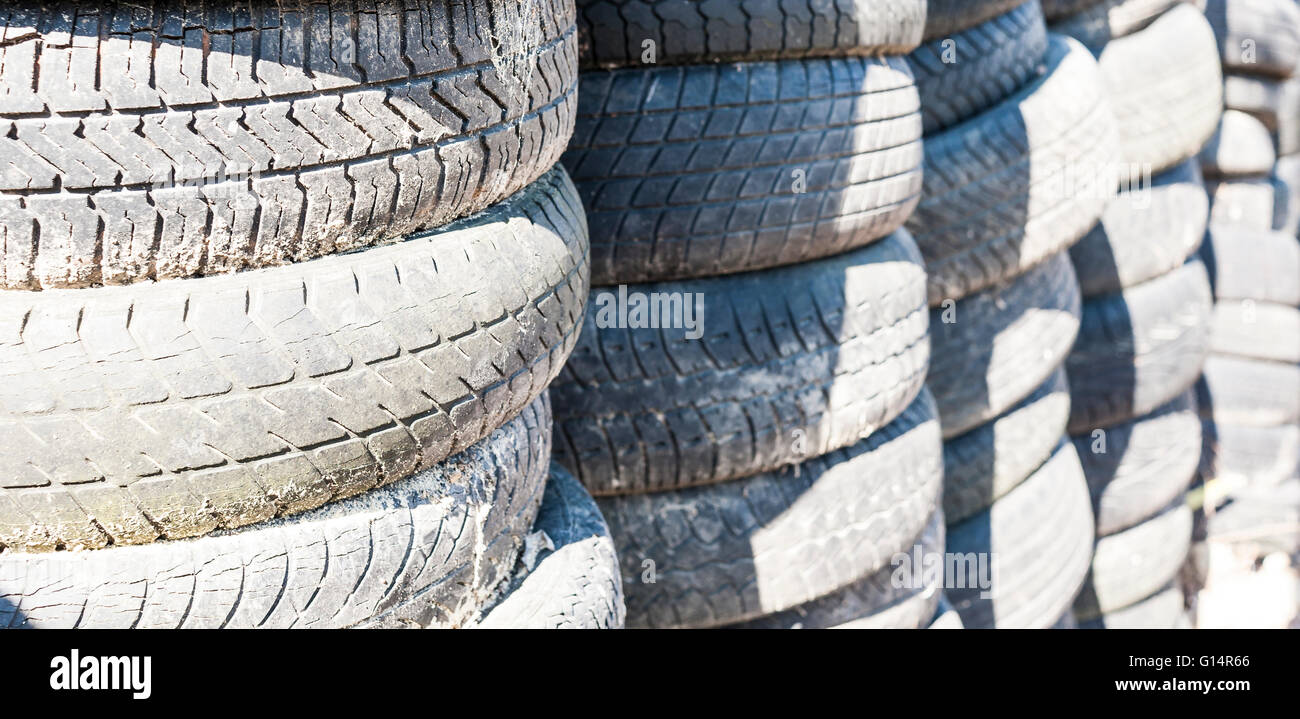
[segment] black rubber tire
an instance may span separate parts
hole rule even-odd
[[[1095,60],[1078,42],[1052,35],[1041,75],[995,108],[926,139],[922,199],[907,224],[927,261],[931,307],[947,299],[959,299],[1023,272],[1074,243],[1091,228],[1114,193],[1116,129]]]
[[[1253,178],[1236,178],[1218,181],[1206,181],[1210,204],[1210,225],[1231,227],[1251,233],[1266,233],[1272,229],[1277,209],[1276,187],[1268,177]]]
[[[516,193],[551,168],[570,139],[576,111],[576,30],[572,3],[561,0],[475,0],[453,4],[427,2],[354,8],[292,1],[222,11],[196,2],[121,4],[76,12],[51,3],[11,2],[0,117],[0,289],[77,287],[218,274],[295,262],[386,242],[478,212]]]
[[[1150,596],[1140,600],[1126,607],[1111,611],[1079,623],[1079,629],[1175,629],[1184,628],[1186,617],[1183,594],[1178,587],[1171,583]]]
[[[1214,135],[1201,149],[1196,158],[1205,177],[1216,178],[1267,175],[1272,170],[1276,157],[1272,138],[1267,127],[1255,117],[1241,110],[1229,109],[1224,111]]]
[[[1058,368],[1045,383],[1015,406],[992,420],[944,443],[944,513],[950,523],[959,522],[983,510],[1015,487],[1051,456],[1064,432],[1069,413],[1069,392],[1064,371]]]
[[[1219,354],[1289,363],[1300,363],[1300,309],[1290,306],[1251,300],[1219,300],[1214,307],[1210,345],[1212,351]]]
[[[924,134],[928,136],[981,113],[1005,99],[1026,83],[1037,73],[1047,48],[1047,33],[1040,4],[1031,1],[950,37],[943,37],[924,44],[907,56],[913,71],[920,98]]]
[[[1244,490],[1265,491],[1300,477],[1300,427],[1295,423],[1269,426],[1256,426],[1232,424],[1216,419],[1203,421],[1202,429],[1204,440],[1198,473],[1202,478],[1223,483],[1228,494],[1234,496]]]
[[[1072,7],[1072,3],[1047,0],[1044,4],[1045,9],[1052,17],[1051,32],[1072,36],[1088,47],[1096,54],[1111,41],[1142,30],[1171,8],[1184,0],[1086,0],[1086,6]]]
[[[1211,343],[1212,298],[1205,267],[1194,257],[1178,269],[1115,294],[1101,296],[1084,302],[1079,335],[1065,363],[1071,391],[1070,435],[1089,434],[1096,429],[1109,427],[1151,412],[1193,386]]]
[[[1050,459],[1032,475],[987,510],[947,529],[947,555],[990,556],[993,581],[984,598],[979,587],[970,577],[949,576],[945,580],[945,593],[967,628],[1048,628],[1066,614],[1087,572],[1093,544],[1093,524],[1086,483],[1072,445],[1063,441]]]
[[[457,456],[392,485],[299,515],[200,538],[86,551],[30,554],[5,551],[0,561],[0,627],[179,628],[402,626],[461,626],[473,619],[499,583],[506,581],[542,498],[550,447],[550,412],[544,394],[508,423]]]
[[[957,302],[950,308],[931,309],[930,323],[931,343],[930,369],[926,380],[940,408],[945,439],[960,435],[1006,411],[1042,384],[1065,358],[1075,340],[1080,324],[1081,304],[1076,278],[1065,253],[1060,253],[1021,276]]]
[[[1207,227],[1209,202],[1196,161],[1189,160],[1153,178],[1148,185],[1135,191],[1120,192],[1107,207],[1100,220],[1087,235],[1069,250],[1084,299],[1120,291],[1176,269],[1200,246]]]
[[[779,612],[830,594],[872,575],[917,536],[937,507],[941,490],[941,440],[933,401],[925,391],[893,423],[858,444],[780,471],[706,487],[597,500],[609,523],[623,570],[629,627],[705,627],[732,624]]]
[[[919,104],[910,69],[902,57],[806,60],[584,72],[577,127],[563,159],[582,194],[592,232],[593,282],[596,286],[700,277],[769,268],[829,256],[857,248],[892,233],[912,211],[920,194],[922,149]]]
[[[926,20],[925,0],[854,0],[850,2],[827,2],[768,0],[577,0],[580,35],[579,58],[583,68],[641,66],[647,56],[646,40],[653,43],[653,63],[666,65],[861,55],[894,55],[907,53],[919,44]]]
[[[1214,29],[1224,70],[1285,78],[1295,74],[1300,58],[1300,11],[1292,0],[1206,0],[1205,15]],[[1249,43],[1250,53],[1244,43]]]
[[[924,36],[926,41],[950,36],[980,24],[1009,11],[1025,2],[1027,0],[927,0]]]
[[[1149,27],[1107,44],[1097,59],[1114,112],[1119,135],[1120,179],[1132,185],[1194,156],[1217,129],[1222,108],[1222,79],[1213,32],[1203,15],[1194,8],[1181,3],[1156,19]]]
[[[1282,80],[1258,76],[1228,75],[1225,79],[1224,94],[1226,107],[1249,113],[1261,121],[1270,131],[1277,153],[1283,156],[1300,152],[1300,76]]]
[[[1300,307],[1300,244],[1296,237],[1273,231],[1253,231],[1232,225],[1216,224],[1211,227],[1199,255],[1207,270],[1216,299],[1252,300]]]
[[[1189,391],[1142,417],[1101,430],[1105,435],[1084,434],[1072,438],[1090,488],[1098,538],[1114,534],[1142,522],[1185,494],[1196,473],[1201,447],[1201,422],[1197,413],[1194,393]]]
[[[626,613],[619,567],[609,529],[594,500],[569,473],[557,465],[552,465],[540,508],[531,533],[524,539],[524,548],[514,574],[499,601],[486,611],[476,628],[551,629],[570,628],[603,629],[623,628]],[[530,541],[536,553],[530,556]]]
[[[1188,556],[1192,531],[1192,513],[1181,497],[1165,510],[1134,526],[1114,534],[1098,539],[1087,580],[1074,603],[1074,613],[1077,619],[1084,621],[1127,607],[1156,592],[1174,579]]]
[[[577,339],[588,288],[586,231],[576,193],[561,169],[486,212],[400,243],[281,267],[192,280],[87,289],[0,293],[0,467],[0,546],[38,550],[130,544],[194,536],[299,512],[391,482],[424,469],[477,442],[532,401],[559,371]]]
[[[619,303],[613,290],[592,292],[583,331],[570,360],[551,387],[556,409],[556,458],[598,496],[686,488],[770,471],[853,444],[892,421],[919,393],[929,362],[923,269],[918,252],[905,230],[862,249],[823,260],[764,271],[688,281],[628,286],[628,291],[699,299],[699,339],[691,339],[689,328],[621,329],[604,310]]]
[[[1198,408],[1201,417],[1229,424],[1265,427],[1300,423],[1300,365],[1295,364],[1211,354],[1204,363],[1202,376],[1196,386]]]
[[[921,534],[883,567],[866,579],[828,595],[790,609],[733,626],[737,628],[758,629],[916,629],[925,627],[935,615],[942,594],[943,578],[943,565],[930,565],[934,571],[925,571],[925,563],[942,559],[944,548],[944,517],[941,511],[935,511]],[[915,567],[918,557],[922,563],[920,568]]]

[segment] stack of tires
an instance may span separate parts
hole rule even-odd
[[[1120,138],[1117,171],[1119,191],[1096,225],[1070,252],[1084,299],[1080,332],[1066,363],[1071,398],[1068,431],[1082,463],[1092,500],[1097,539],[1087,581],[1073,606],[1080,627],[1171,628],[1187,625],[1182,594],[1174,582],[1191,545],[1192,514],[1186,497],[1202,442],[1193,388],[1208,350],[1212,303],[1206,267],[1195,255],[1207,227],[1208,203],[1194,157],[1215,131],[1221,114],[1221,73],[1212,28],[1198,8],[1172,0],[1104,0],[1090,3],[1050,2],[1049,16],[1055,28],[1074,35],[1097,55],[1103,82],[1115,113]]]
[[[504,597],[494,622],[535,626],[618,624],[622,609],[611,544],[590,498],[563,477],[548,486],[552,415],[545,390],[578,340],[589,281],[587,232],[577,193],[557,161],[571,133],[576,109],[577,37],[571,2],[477,0],[353,8],[352,4],[107,4],[81,9],[22,1],[5,9],[0,50],[0,500],[0,626],[118,627],[467,626]],[[542,590],[567,584],[584,590],[566,603]]]
[[[1096,60],[1083,45],[1064,35],[1047,33],[1040,1],[931,2],[927,43],[909,56],[920,88],[926,130],[924,187],[918,209],[908,222],[927,265],[933,356],[927,382],[938,406],[944,440],[944,512],[948,522],[946,595],[967,627],[1043,628],[1068,624],[1071,604],[1084,580],[1093,541],[1093,519],[1079,456],[1064,434],[1071,403],[1062,365],[1080,328],[1080,291],[1066,251],[1091,228],[1116,190],[1112,170],[1119,136]]]
[[[1225,70],[1225,98],[1228,106],[1215,143],[1201,154],[1201,165],[1211,192],[1211,229],[1200,254],[1209,269],[1216,299],[1211,349],[1198,390],[1205,442],[1200,472],[1206,491],[1207,525],[1198,527],[1198,535],[1237,548],[1252,562],[1273,551],[1293,556],[1300,551],[1300,242],[1296,241],[1300,210],[1300,11],[1292,0],[1210,0],[1206,12],[1215,26]],[[1195,578],[1203,580],[1209,550],[1198,545]]]
[[[930,356],[924,268],[916,244],[901,226],[917,203],[921,186],[921,118],[916,87],[903,55],[922,41],[923,0],[872,0],[854,3],[710,2],[579,0],[582,74],[577,129],[564,161],[583,196],[592,233],[592,293],[578,346],[554,386],[556,457],[594,494],[610,525],[623,569],[629,627],[925,626],[935,613],[942,576],[918,571],[897,575],[895,555],[933,558],[943,547],[940,433],[934,401],[922,387]]]

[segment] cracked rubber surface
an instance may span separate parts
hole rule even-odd
[[[200,538],[75,552],[28,554],[7,551],[0,555],[0,627],[179,628],[402,626],[460,626],[474,617],[497,584],[507,579],[519,547],[541,501],[548,466],[550,427],[549,407],[544,395],[484,440],[444,462],[394,484],[299,515]]]
[[[1195,475],[1202,444],[1201,426],[1194,394],[1189,390],[1151,413],[1106,429],[1103,437],[1086,434],[1072,438],[1090,487],[1098,537],[1107,536],[1133,526],[1155,514],[1186,492]]]
[[[1120,291],[1176,269],[1200,246],[1208,223],[1209,201],[1196,161],[1190,160],[1152,178],[1139,189],[1120,192],[1107,207],[1098,223],[1076,244],[1070,248],[1070,258],[1076,272],[1083,297],[1087,298]]]
[[[1051,458],[1019,485],[986,510],[948,529],[946,552],[968,555],[966,568],[947,578],[945,593],[967,628],[1047,628],[1053,626],[1068,610],[1086,574],[1093,544],[1093,523],[1086,483],[1072,444],[1063,440]],[[975,565],[979,556],[989,556],[993,581],[982,598]]]
[[[926,0],[857,0],[829,2],[810,0],[577,0],[581,63],[583,68],[639,66],[650,56],[654,64],[688,64],[873,54],[892,55],[907,53],[920,42],[926,15]]]
[[[1211,320],[1213,301],[1204,265],[1195,257],[1178,269],[1118,293],[1100,296],[1084,302],[1079,334],[1066,362],[1071,392],[1070,434],[1087,434],[1151,412],[1191,387],[1200,373],[1202,363],[1210,348]]]
[[[950,37],[943,37],[926,43],[908,55],[920,97],[924,134],[929,135],[983,112],[1015,92],[1037,72],[1047,48],[1047,33],[1039,2],[1026,2],[1012,10]]]
[[[1187,557],[1190,548],[1192,529],[1192,513],[1180,496],[1170,507],[1137,525],[1098,540],[1087,579],[1074,605],[1074,616],[1083,621],[1129,606],[1154,593],[1174,579]]]
[[[718,275],[798,263],[847,251],[891,234],[912,211],[920,195],[922,150],[919,103],[911,73],[903,57],[800,60],[585,72],[582,76],[577,125],[563,160],[580,190],[592,229],[593,283],[598,286]]]
[[[197,535],[299,512],[403,478],[475,443],[532,401],[557,373],[576,341],[588,288],[587,244],[581,209],[572,185],[558,168],[518,195],[477,216],[397,244],[280,267],[192,280],[87,289],[0,294],[0,464],[8,469],[0,484],[0,544],[33,550],[132,544]]]
[[[501,601],[489,609],[477,628],[576,629],[622,628],[625,616],[622,585],[613,541],[603,517],[591,496],[568,472],[557,466],[552,467],[540,508],[530,535],[530,541],[549,542],[550,549],[542,548],[535,556],[531,567],[524,566],[526,550]]]
[[[1213,28],[1221,53],[1222,64],[1225,70],[1243,73],[1267,75],[1286,78],[1295,74],[1300,57],[1300,11],[1292,0],[1206,0],[1205,15]]]
[[[1074,243],[1091,228],[1115,192],[1116,127],[1094,58],[1074,40],[1052,35],[1043,63],[1042,75],[990,110],[926,139],[922,200],[906,224],[920,247],[930,275],[929,301],[932,307],[947,299],[959,299],[1023,272]]]
[[[536,180],[556,162],[571,134],[576,111],[577,37],[572,4],[561,0],[476,0],[453,4],[425,2],[362,7],[291,2],[224,8],[150,3],[69,10],[24,0],[0,13],[0,287],[12,289],[75,287],[226,273],[294,262],[387,242],[483,210]]]
[[[953,438],[999,415],[1024,398],[1045,381],[1067,355],[1079,329],[1081,300],[1075,274],[1065,253],[1060,253],[1021,276],[955,303],[951,309],[933,308],[930,316],[931,354],[927,384],[933,393],[941,413],[945,438]]]
[[[944,441],[945,472],[943,504],[948,523],[955,523],[983,510],[1015,487],[1051,456],[1065,430],[1069,412],[1069,392],[1064,371],[1058,367],[1042,386],[1001,415],[963,434]]]
[[[706,487],[596,500],[609,522],[623,570],[629,627],[704,627],[732,624],[779,612],[833,593],[875,573],[919,534],[938,505],[942,473],[940,436],[935,408],[928,392],[923,392],[894,422],[855,445],[776,472]]]
[[[924,294],[925,278],[918,251],[904,230],[862,249],[823,260],[769,270],[713,278],[627,287],[627,293],[667,293],[697,307],[700,336],[691,340],[689,327],[630,329],[613,322],[618,293],[612,289],[592,292],[582,333],[570,359],[550,389],[556,409],[556,457],[597,496],[681,488],[718,482],[771,470],[853,444],[888,423],[914,399],[924,381],[929,358],[928,319]]]

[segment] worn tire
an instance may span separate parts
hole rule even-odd
[[[31,551],[138,543],[200,535],[305,510],[391,482],[424,469],[477,442],[532,401],[556,375],[577,339],[588,287],[586,234],[577,194],[560,169],[485,213],[392,245],[285,266],[194,280],[87,289],[0,293],[0,465],[7,468],[0,487],[0,544]]]
[[[1195,475],[1202,444],[1201,425],[1197,412],[1194,394],[1188,391],[1149,414],[1105,429],[1105,452],[1093,452],[1100,438],[1087,433],[1072,438],[1090,488],[1098,538],[1111,535],[1133,526],[1154,515],[1186,492]]]
[[[1219,224],[1211,227],[1199,254],[1207,270],[1216,299],[1252,300],[1300,307],[1300,244],[1296,237],[1270,231],[1254,231],[1231,225]]]
[[[611,527],[623,570],[629,627],[704,627],[732,624],[779,612],[833,593],[875,573],[919,534],[938,504],[942,472],[939,427],[932,399],[925,391],[893,423],[855,445],[780,471],[706,487],[597,500]],[[643,581],[647,572],[653,572],[653,582]]]
[[[1272,229],[1277,209],[1276,188],[1271,180],[1265,177],[1255,178],[1236,178],[1207,182],[1206,187],[1210,200],[1210,225],[1231,227],[1253,233],[1266,233]]]
[[[1079,622],[1080,629],[1174,629],[1183,628],[1186,617],[1183,594],[1178,587],[1171,583],[1150,596],[1125,607]]]
[[[1274,211],[1272,229],[1291,237],[1300,236],[1300,155],[1289,155],[1278,158],[1272,169],[1271,178],[1274,188]]]
[[[1006,411],[1042,384],[1066,357],[1079,329],[1081,300],[1074,272],[1065,253],[1060,253],[1025,274],[960,301],[951,307],[930,310],[931,358],[927,382],[941,411],[945,439],[960,435]],[[945,322],[945,314],[951,312],[953,323]]]
[[[1201,417],[1229,424],[1265,427],[1300,423],[1300,365],[1294,364],[1212,354],[1205,361],[1202,375],[1196,386],[1198,408]]]
[[[1259,76],[1229,75],[1225,77],[1224,93],[1225,103],[1228,108],[1240,110],[1258,118],[1270,131],[1277,153],[1284,156],[1300,152],[1300,75],[1284,80]]]
[[[1214,30],[1225,70],[1250,74],[1260,74],[1285,78],[1295,74],[1300,58],[1300,11],[1292,0],[1206,0],[1205,15]],[[1247,41],[1253,49],[1253,58],[1242,50]]]
[[[939,601],[932,619],[926,628],[929,629],[964,629],[961,617],[948,601],[941,591]]]
[[[1063,441],[1051,458],[1023,482],[987,510],[948,528],[946,553],[990,557],[993,581],[983,599],[980,588],[967,577],[946,577],[945,592],[967,628],[1048,628],[1067,612],[1085,576],[1093,545],[1093,524],[1086,483],[1072,445]]]
[[[1208,221],[1209,201],[1196,162],[1189,160],[1153,178],[1149,185],[1136,191],[1120,192],[1107,207],[1097,225],[1070,249],[1070,258],[1076,272],[1083,298],[1088,298],[1123,290],[1173,270],[1182,265],[1202,242]]]
[[[855,0],[851,2],[784,2],[780,0],[704,0],[685,2],[673,0],[577,0],[580,35],[579,58],[583,68],[642,66],[647,40],[653,42],[655,64],[667,65],[862,55],[894,55],[908,52],[920,42],[926,18],[925,0]]]
[[[1047,48],[1047,34],[1040,5],[1036,2],[1025,2],[1018,7],[950,37],[943,37],[924,44],[908,55],[920,98],[924,133],[928,136],[977,115],[1000,102],[1030,80],[1038,70]]]
[[[1300,309],[1290,306],[1251,300],[1219,300],[1214,307],[1210,345],[1212,351],[1219,354],[1288,363],[1300,363]]]
[[[926,41],[947,37],[985,22],[1009,11],[1025,2],[1027,0],[927,0],[924,37]]]
[[[548,466],[550,428],[548,404],[543,395],[488,437],[445,462],[389,486],[289,518],[194,539],[75,552],[29,554],[6,551],[0,557],[0,627],[181,628],[400,626],[461,626],[474,617],[499,583],[507,580],[517,552],[539,506]]]
[[[1101,296],[1084,302],[1078,338],[1065,363],[1071,391],[1070,434],[1084,434],[1147,414],[1178,396],[1194,384],[1210,346],[1212,297],[1204,265],[1195,257],[1176,270],[1118,293]]]
[[[1271,171],[1276,160],[1273,142],[1267,127],[1254,116],[1240,110],[1230,109],[1223,112],[1219,125],[1213,136],[1201,149],[1196,158],[1205,177],[1214,178],[1265,175]]]
[[[916,629],[924,627],[934,616],[942,594],[943,579],[941,566],[935,571],[924,571],[924,563],[943,556],[944,542],[944,518],[941,511],[935,511],[921,533],[886,565],[866,579],[828,595],[785,611],[759,618],[733,627],[752,629]],[[918,553],[923,564],[921,569],[913,568]]]
[[[930,306],[964,297],[1023,272],[1074,243],[1091,228],[1114,193],[1115,125],[1093,56],[1073,40],[1052,35],[1041,75],[1002,103],[981,114],[925,139],[925,175],[920,203],[906,224],[925,257],[930,278]]]
[[[290,263],[388,242],[479,211],[516,193],[551,169],[568,141],[576,114],[576,34],[572,4],[561,0],[530,0],[531,14],[511,0],[408,4],[411,8],[308,5],[297,0],[234,11],[203,10],[201,3],[121,5],[73,13],[51,4],[22,0],[7,27],[0,92],[0,289],[76,287],[217,274]]]
[[[880,242],[833,258],[764,271],[697,280],[628,287],[628,293],[672,293],[686,303],[697,297],[699,339],[690,339],[690,328],[622,328],[604,310],[619,303],[613,291],[592,293],[583,330],[573,354],[551,388],[556,408],[556,457],[597,496],[686,488],[770,471],[853,444],[892,421],[916,396],[925,378],[929,354],[924,288],[925,277],[919,254],[904,230]]]
[[[1120,179],[1132,185],[1152,173],[1161,172],[1195,155],[1217,129],[1222,109],[1222,78],[1213,33],[1203,14],[1181,3],[1138,32],[1107,44],[1097,59],[1111,102],[1119,132]]]
[[[571,475],[558,466],[552,466],[538,514],[515,573],[499,602],[487,610],[477,628],[555,629],[562,628],[622,628],[626,616],[618,562],[609,529],[593,499]],[[528,541],[535,542],[540,551],[528,557]]]
[[[1085,6],[1073,7],[1071,3],[1054,2],[1050,0],[1044,3],[1045,10],[1052,16],[1051,31],[1076,38],[1096,54],[1109,42],[1142,30],[1171,8],[1184,0],[1089,0]]]
[[[1180,497],[1165,510],[1136,525],[1098,540],[1087,579],[1074,604],[1074,614],[1082,622],[1129,606],[1156,592],[1174,579],[1187,557],[1191,544],[1192,512]]]
[[[1064,371],[1058,368],[1047,381],[1015,406],[997,417],[963,434],[944,441],[944,513],[950,523],[956,523],[983,510],[1015,487],[1051,456],[1064,432],[1069,413],[1069,392]]]
[[[1275,552],[1292,555],[1300,551],[1300,481],[1293,479],[1277,486],[1245,489],[1238,492],[1208,520],[1207,533],[1212,541],[1236,544],[1254,544],[1259,557]]]
[[[1198,471],[1201,477],[1226,483],[1227,489],[1264,491],[1300,477],[1300,426],[1294,423],[1269,426],[1235,424],[1217,419],[1203,421],[1204,442]]]

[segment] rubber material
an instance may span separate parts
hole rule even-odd
[[[1180,498],[1167,509],[1137,525],[1098,540],[1088,578],[1074,605],[1074,616],[1083,621],[1129,606],[1154,593],[1174,579],[1188,555],[1191,541],[1192,512]]]
[[[1205,15],[1213,27],[1221,53],[1223,67],[1231,71],[1280,77],[1289,77],[1295,74],[1300,57],[1300,11],[1291,0],[1206,0]]]
[[[1172,583],[1154,594],[1131,605],[1079,623],[1080,629],[1181,629],[1186,618],[1182,591]]]
[[[1271,133],[1278,154],[1283,156],[1300,152],[1300,76],[1282,80],[1258,76],[1228,75],[1225,79],[1224,93],[1226,106],[1249,113],[1264,123]]]
[[[1026,0],[927,0],[924,39],[928,41],[938,38],[949,36],[980,24],[1023,4]]]
[[[1296,237],[1270,231],[1254,231],[1231,225],[1217,224],[1212,226],[1199,254],[1207,269],[1216,299],[1252,300],[1300,307],[1300,244]]]
[[[1251,300],[1221,300],[1216,303],[1213,315],[1210,347],[1213,352],[1226,355],[1288,363],[1300,363],[1300,309],[1289,306]]]
[[[1300,478],[1300,426],[1294,423],[1268,426],[1239,425],[1216,419],[1203,421],[1204,443],[1198,472],[1203,478],[1221,481],[1230,494],[1245,489],[1262,491],[1280,486],[1289,481]]]
[[[1277,158],[1268,128],[1254,116],[1239,110],[1230,109],[1223,112],[1219,125],[1214,135],[1201,149],[1196,158],[1205,176],[1211,178],[1263,175],[1270,173]]]
[[[1196,385],[1197,403],[1201,417],[1231,424],[1265,427],[1300,423],[1300,365],[1295,364],[1211,354],[1205,361],[1202,376]]]
[[[1053,16],[1051,31],[1072,36],[1097,53],[1110,41],[1127,36],[1143,29],[1171,8],[1178,4],[1181,0],[1088,0],[1085,7],[1070,7],[1081,4],[1048,0],[1044,4],[1045,10]]]
[[[1210,224],[1220,226],[1227,226],[1253,233],[1265,233],[1272,229],[1277,209],[1276,189],[1271,180],[1265,177],[1255,178],[1236,178],[1228,180],[1206,182],[1206,188],[1210,198]]]

